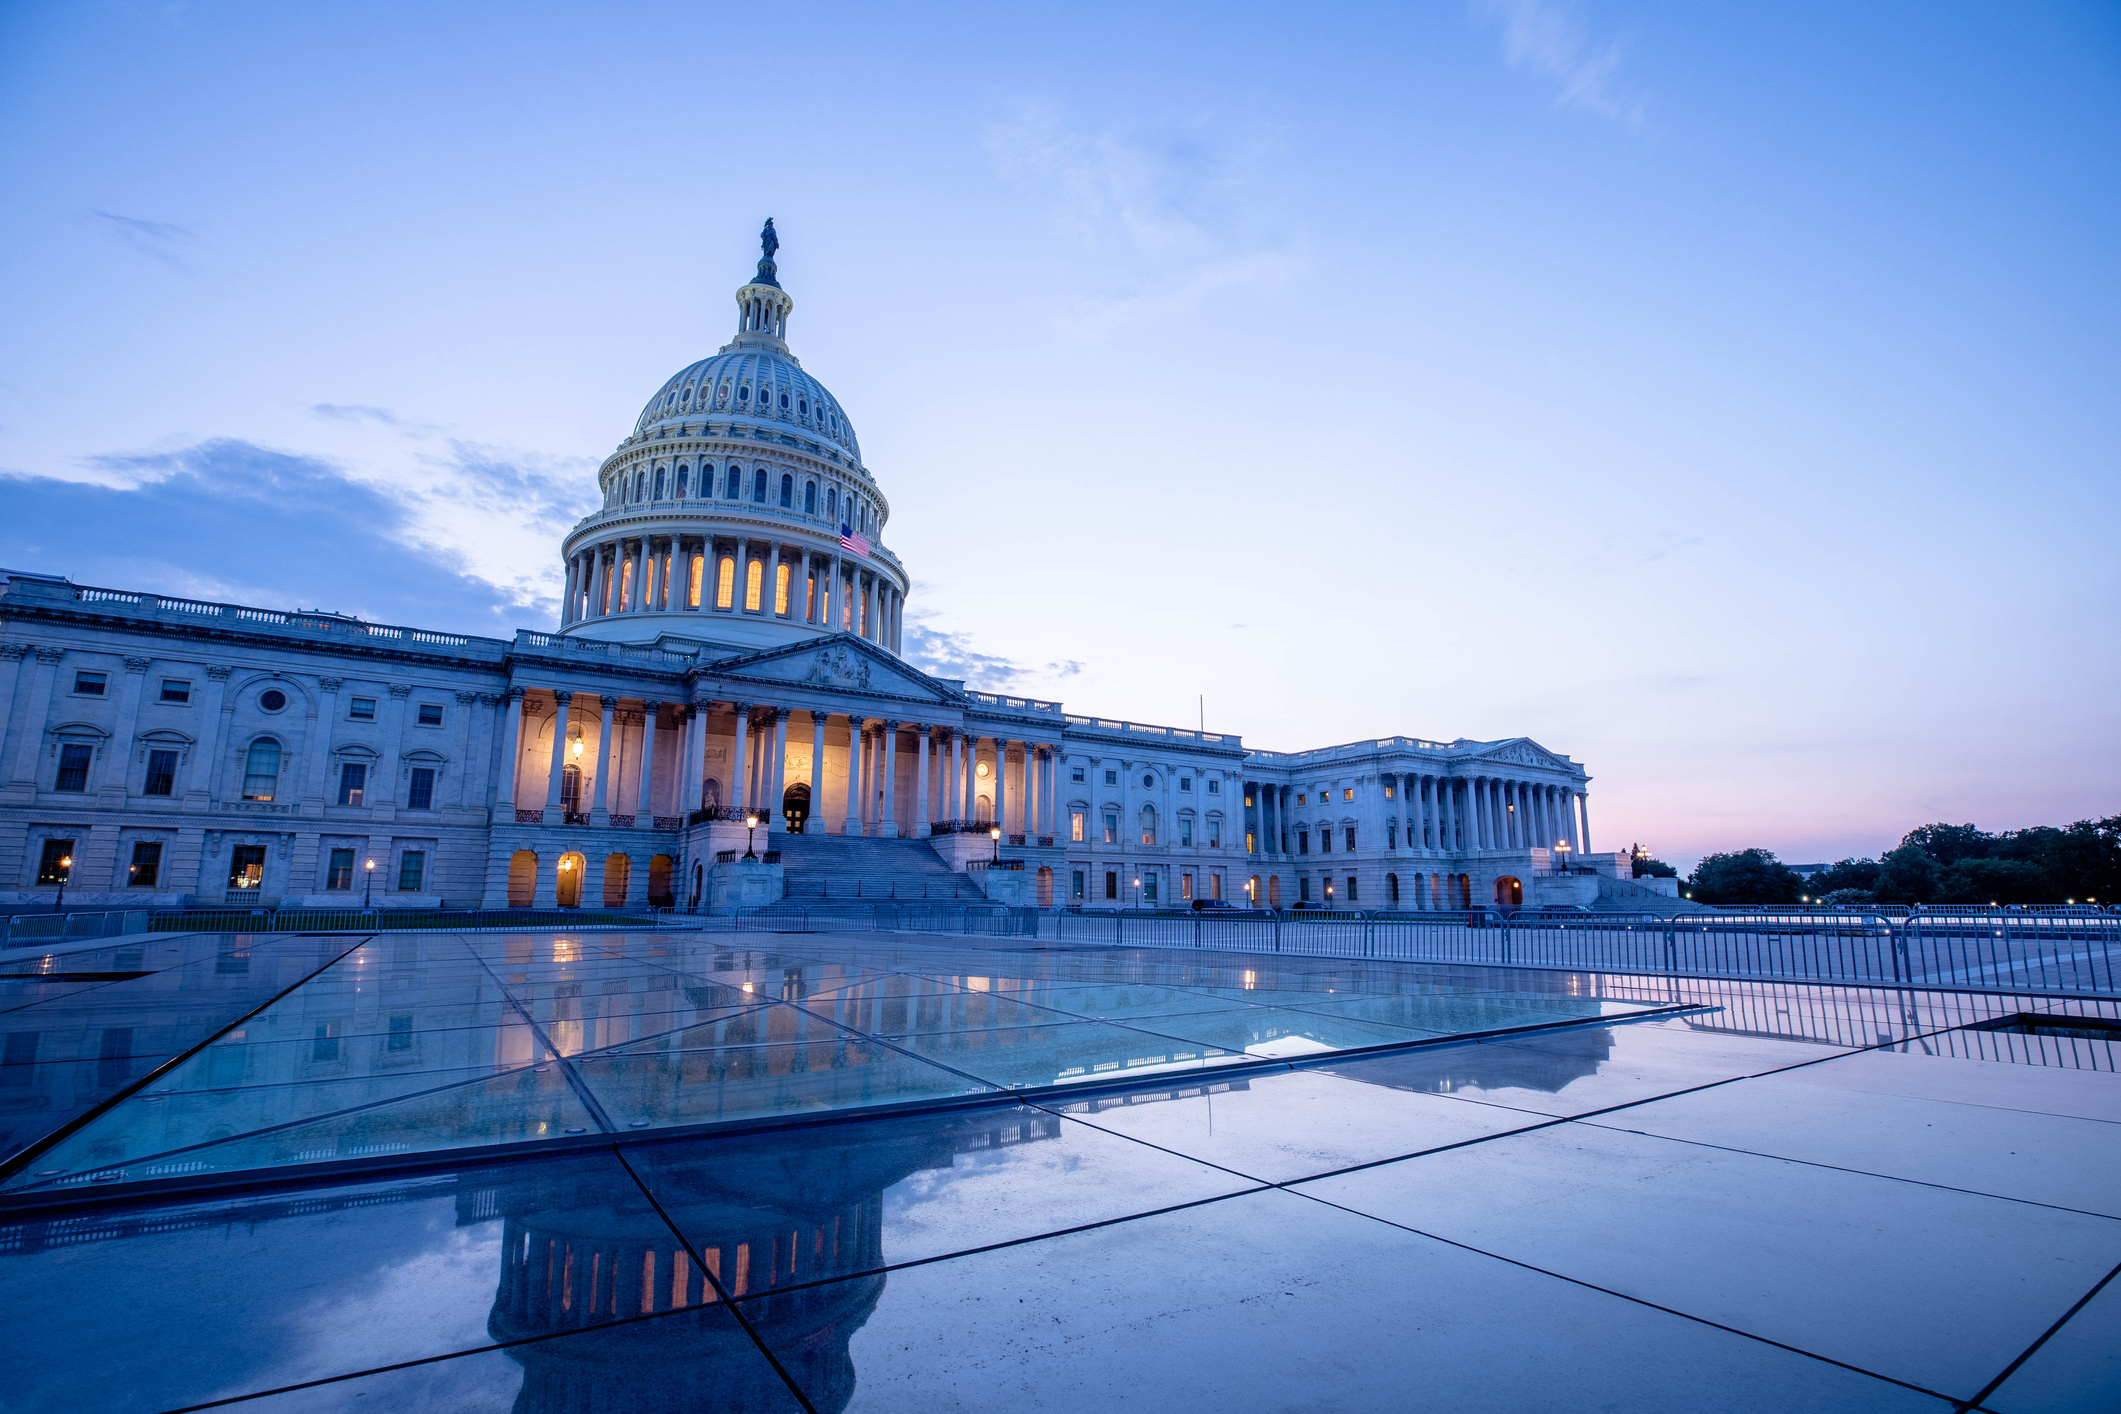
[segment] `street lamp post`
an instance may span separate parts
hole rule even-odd
[[[70,879],[71,855],[61,856],[58,862],[60,870],[58,891],[55,900],[54,913],[61,911],[66,887]]]
[[[995,825],[989,829],[990,837],[993,843],[992,862],[999,864],[999,842],[1002,832],[999,826]]]
[[[376,864],[374,858],[366,860],[365,869],[364,902],[364,911],[368,910],[372,903],[372,891],[374,875]]]
[[[748,862],[757,858],[753,845],[753,840],[759,820],[758,814],[754,811],[747,814],[745,818],[747,829],[747,849],[744,857]]]
[[[1569,872],[1568,858],[1570,851],[1570,846],[1566,839],[1556,841],[1555,852],[1559,865],[1558,872],[1565,874]]]

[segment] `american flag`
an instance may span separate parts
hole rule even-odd
[[[848,525],[842,524],[840,532],[840,543],[843,549],[863,557],[869,557],[872,549],[871,543],[863,536],[852,531]]]

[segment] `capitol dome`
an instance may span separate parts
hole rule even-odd
[[[598,470],[602,507],[579,522],[563,541],[564,586],[559,631],[565,636],[648,644],[713,655],[749,652],[851,633],[893,654],[900,650],[909,576],[883,540],[890,505],[862,461],[854,430],[838,400],[802,367],[785,342],[793,301],[780,286],[773,255],[780,242],[769,221],[761,236],[763,256],[752,279],[736,291],[738,329],[728,344],[670,377],[641,412],[631,432]]]

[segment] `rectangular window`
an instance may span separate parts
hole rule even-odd
[[[1392,784],[1388,783],[1383,786],[1383,794],[1385,799],[1389,800],[1395,798],[1395,788]]]
[[[1118,872],[1108,870],[1105,874],[1105,890],[1104,895],[1107,900],[1116,900],[1118,896]]]
[[[1396,849],[1396,825],[1388,825],[1387,830],[1387,845],[1388,849]]]
[[[1346,826],[1345,831],[1345,847],[1348,852],[1353,852],[1356,848],[1356,826]]]
[[[434,790],[436,775],[436,768],[420,767],[411,770],[408,795],[408,809],[427,810],[433,808]]]
[[[1193,820],[1189,817],[1182,817],[1180,821],[1180,838],[1179,842],[1181,846],[1189,847],[1193,845]]]
[[[1081,901],[1085,896],[1085,871],[1075,869],[1072,873],[1071,882],[1072,892],[1071,896],[1074,901]]]
[[[1223,877],[1220,873],[1210,874],[1211,894],[1212,898],[1219,901],[1223,899]]]
[[[312,1062],[330,1062],[339,1060],[342,1022],[321,1022],[315,1026],[313,1034]]]
[[[1258,836],[1256,832],[1248,830],[1245,834],[1245,846],[1247,854],[1258,852],[1257,840]]]
[[[1303,793],[1299,793],[1297,797],[1297,804],[1301,806],[1306,804],[1307,796]]]
[[[386,1051],[405,1051],[412,1049],[414,1016],[409,1015],[389,1017],[386,1045]]]
[[[350,699],[348,713],[350,719],[361,721],[374,721],[376,714],[376,698],[354,697]]]
[[[1081,783],[1085,782],[1086,776],[1086,771],[1084,767],[1077,766],[1071,768],[1071,781],[1074,783]]]
[[[1071,842],[1079,843],[1085,841],[1086,833],[1085,811],[1075,810],[1070,812]]]
[[[102,672],[84,671],[76,671],[73,692],[80,695],[99,696],[105,695],[107,686],[107,674]]]
[[[1298,853],[1308,855],[1309,851],[1309,835],[1307,830],[1298,830],[1297,834],[1298,844]]]
[[[338,804],[345,806],[360,806],[364,804],[366,779],[368,768],[365,763],[342,762]]]
[[[1212,794],[1219,794],[1220,780],[1211,777],[1207,782],[1207,793]]]
[[[408,851],[401,853],[400,868],[397,885],[398,891],[417,892],[421,890],[424,880],[424,851]]]
[[[1106,770],[1104,773],[1104,783],[1109,786],[1117,785],[1118,781],[1118,775],[1116,770]]]
[[[1299,882],[1299,901],[1306,902],[1310,901],[1311,895],[1311,880],[1307,877],[1300,877]]]
[[[232,890],[256,890],[262,887],[267,850],[265,846],[234,846],[231,851],[231,864],[228,879],[228,888]]]
[[[1141,879],[1142,897],[1145,902],[1155,902],[1158,898],[1158,877],[1153,871],[1144,871]]]
[[[89,769],[93,755],[93,749],[87,745],[70,744],[62,746],[54,789],[61,792],[85,792]]]
[[[417,726],[439,726],[443,724],[443,705],[436,703],[422,703],[418,705]]]
[[[66,882],[70,876],[71,862],[75,843],[74,839],[48,839],[43,842],[37,879],[39,885],[54,885]]]
[[[189,680],[165,679],[161,683],[160,700],[165,703],[184,704],[190,701],[191,684]]]
[[[149,750],[146,775],[142,791],[142,795],[166,797],[173,795],[174,779],[178,763],[179,753],[174,750],[158,750]]]
[[[355,851],[349,848],[330,851],[326,885],[327,890],[351,890],[353,883]]]
[[[1343,801],[1352,801],[1354,798],[1354,790],[1351,788],[1344,788],[1342,795]]]
[[[1181,792],[1191,792],[1193,788],[1193,778],[1181,777],[1179,781],[1179,788]]]
[[[1194,876],[1190,873],[1184,873],[1181,877],[1181,901],[1191,901],[1194,896]]]
[[[1118,832],[1118,814],[1107,812],[1104,817],[1104,844],[1116,844]]]
[[[1346,897],[1348,902],[1353,903],[1359,901],[1357,876],[1347,876],[1347,890]]]
[[[1330,852],[1332,847],[1333,832],[1330,826],[1322,825],[1320,831],[1320,853]]]
[[[1222,843],[1220,837],[1221,821],[1211,819],[1208,823],[1208,847],[1219,849]]]
[[[161,842],[136,842],[133,846],[128,878],[128,887],[151,888],[158,884],[159,868],[163,846]]]

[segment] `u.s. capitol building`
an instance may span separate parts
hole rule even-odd
[[[788,350],[791,299],[778,284],[770,222],[757,275],[737,291],[736,337],[666,381],[598,473],[603,503],[563,539],[564,592],[557,630],[492,639],[82,585],[15,571],[0,589],[0,693],[9,706],[0,754],[0,896],[87,905],[594,906],[727,901],[725,851],[747,849],[746,813],[760,816],[758,851],[781,850],[773,894],[991,896],[1051,906],[1181,906],[1193,899],[1382,910],[1589,900],[1601,876],[1621,876],[1624,856],[1591,854],[1584,768],[1526,739],[1444,741],[1398,736],[1288,753],[1248,749],[1236,736],[1068,713],[1060,703],[979,691],[922,673],[900,657],[909,574],[885,543],[891,508],[838,401]]]

